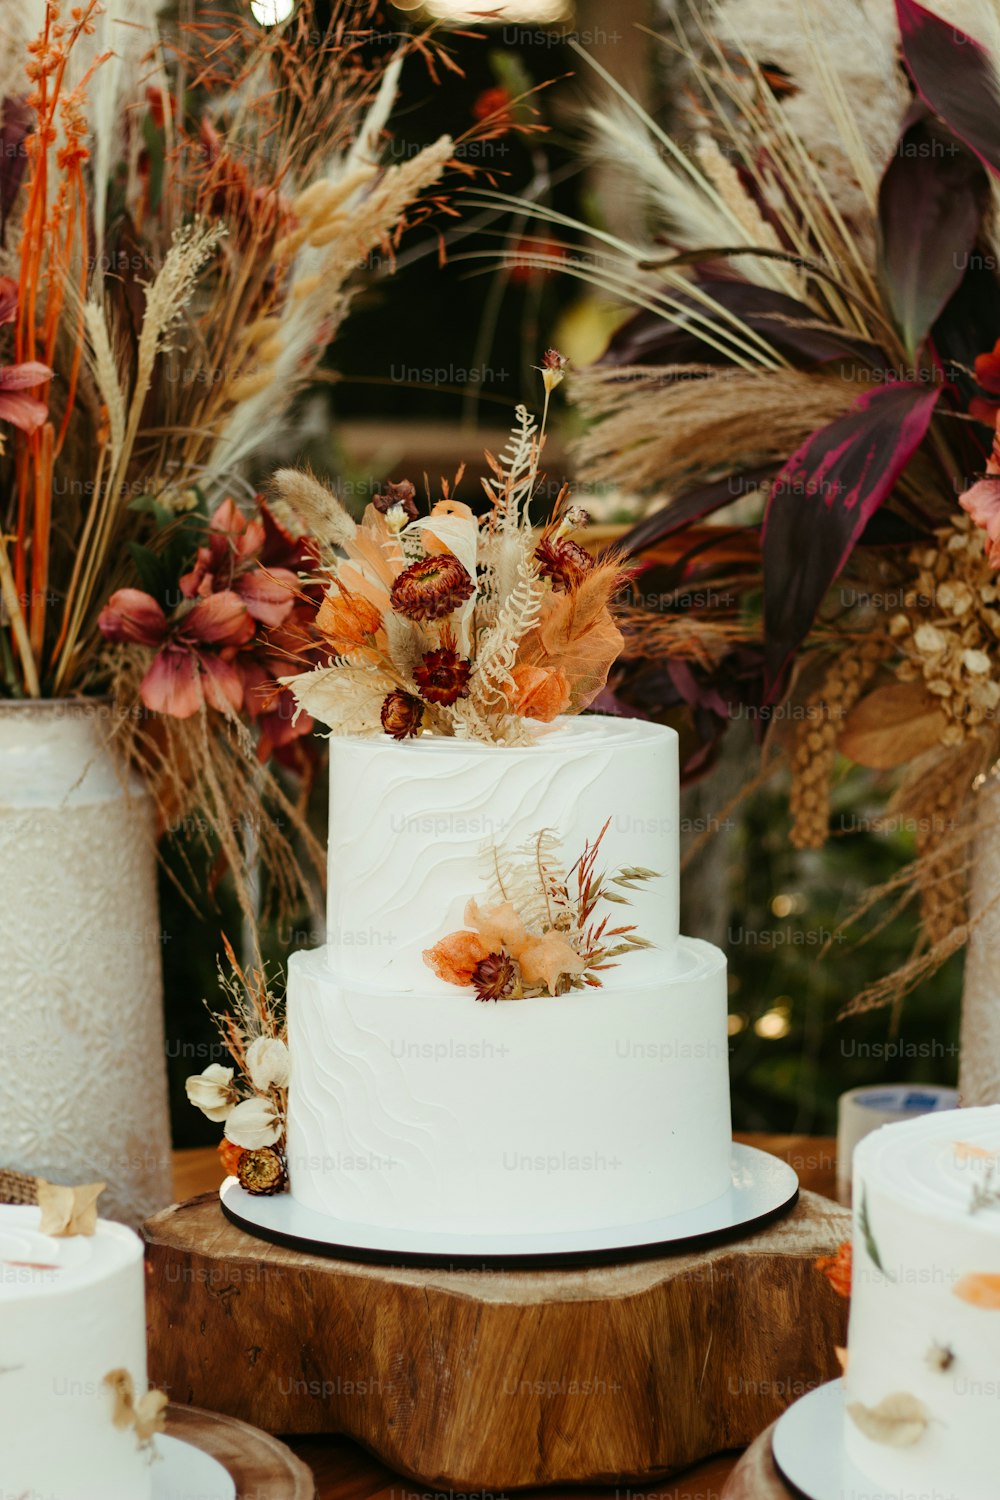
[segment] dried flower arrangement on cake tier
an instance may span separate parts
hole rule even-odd
[[[213,1063],[186,1081],[187,1098],[210,1120],[224,1124],[224,1139],[219,1151],[225,1168],[238,1177],[243,1188],[256,1195],[270,1195],[286,1190],[285,1126],[289,1064],[284,1003],[272,992],[263,966],[245,973],[227,940],[223,939],[230,972],[219,971],[219,983],[229,1003],[223,1011],[211,1014],[223,1046],[234,1066]]]
[[[307,2],[283,25],[263,29],[248,15],[158,29],[155,4],[89,0],[71,10],[46,0],[39,35],[30,34],[32,7],[4,7],[0,280],[0,430],[5,440],[0,526],[0,698],[113,694],[123,748],[145,771],[166,824],[187,819],[237,869],[244,857],[237,830],[250,830],[254,857],[277,867],[287,885],[293,864],[290,841],[261,809],[277,798],[286,828],[297,824],[295,805],[266,765],[274,750],[303,767],[294,743],[310,726],[262,688],[295,606],[315,551],[290,516],[262,506],[246,476],[290,426],[293,409],[344,319],[372,251],[391,252],[405,226],[421,221],[441,203],[439,184],[455,160],[448,136],[395,164],[383,161],[384,140],[404,57],[418,51],[433,72],[438,53],[418,35],[390,55],[374,45],[377,6],[336,0],[328,22]]]
[[[684,728],[690,774],[706,767],[732,718],[755,718],[773,763],[791,766],[794,844],[815,847],[828,837],[830,780],[840,755],[872,768],[903,770],[891,813],[916,832],[916,861],[884,895],[918,898],[923,915],[912,963],[864,992],[852,1009],[892,1002],[969,938],[970,836],[998,823],[994,800],[969,795],[1000,756],[1000,453],[994,433],[1000,390],[998,19],[992,4],[963,6],[973,37],[912,0],[889,6],[824,3],[802,7],[722,0],[708,19],[693,8],[664,43],[687,71],[694,107],[670,135],[598,64],[610,101],[594,112],[596,147],[630,178],[650,210],[649,237],[630,242],[526,203],[549,235],[571,227],[575,240],[531,257],[540,268],[569,271],[632,309],[600,362],[575,377],[569,393],[589,422],[576,454],[582,480],[647,494],[649,513],[622,541],[644,568],[626,630],[625,655],[610,685],[621,704]],[[1000,1034],[995,1035],[995,1083],[1000,1086]],[[995,885],[977,923],[1000,902]]]
[[[634,924],[609,925],[610,917],[597,911],[602,903],[629,905],[627,893],[658,874],[643,867],[625,867],[610,875],[597,869],[600,847],[610,820],[567,872],[556,832],[544,829],[521,847],[508,851],[493,845],[484,860],[488,905],[471,898],[464,912],[465,929],[450,934],[424,953],[424,962],[445,982],[473,989],[479,1001],[513,1000],[534,996],[563,994],[572,989],[602,987],[601,973],[616,966],[617,958],[654,946],[638,934]]]
[[[302,710],[340,734],[387,735],[400,741],[429,733],[507,745],[527,744],[558,716],[585,710],[602,689],[623,642],[610,605],[629,579],[615,554],[595,559],[570,533],[587,520],[562,488],[547,520],[537,531],[530,510],[540,482],[539,465],[546,429],[522,405],[507,446],[498,457],[486,454],[493,477],[484,483],[489,509],[480,517],[442,480],[440,497],[421,516],[414,486],[406,481],[387,485],[356,525],[331,492],[307,474],[284,469],[275,476],[276,494],[303,517],[330,551],[330,583],[315,619],[315,635],[333,661],[283,679]],[[542,368],[546,400],[563,376],[565,360],[550,349]]]

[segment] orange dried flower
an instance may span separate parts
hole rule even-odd
[[[326,595],[317,614],[316,625],[338,655],[347,654],[358,647],[367,646],[382,624],[382,616],[377,607],[364,597],[342,588],[339,593]]]
[[[224,1137],[217,1149],[224,1169],[228,1175],[238,1175],[238,1170],[241,1158],[245,1153],[245,1148],[236,1145]]]
[[[406,568],[396,579],[391,592],[392,609],[410,619],[418,621],[439,619],[451,613],[473,594],[474,582],[461,562],[450,552],[424,558]]]
[[[818,1258],[814,1263],[815,1268],[825,1275],[839,1296],[849,1298],[851,1294],[853,1255],[851,1241],[845,1241],[839,1245],[834,1255]]]
[[[450,935],[423,953],[424,960],[440,979],[451,984],[464,987],[472,983],[474,974],[480,964],[489,954],[489,948],[479,933],[465,930],[461,930]]]
[[[447,706],[456,702],[459,698],[467,696],[469,679],[471,674],[471,661],[460,656],[452,646],[446,645],[438,649],[427,652],[413,671],[413,677],[422,697],[428,702]]]
[[[395,739],[400,741],[418,734],[423,718],[423,706],[419,699],[412,695],[402,691],[394,691],[387,695],[382,706],[380,718],[385,733]]]
[[[542,538],[535,550],[535,556],[542,576],[549,578],[557,592],[571,592],[594,567],[594,560],[584,548],[570,538],[550,535]]]
[[[566,673],[560,668],[554,670],[523,664],[514,666],[511,674],[515,689],[512,701],[513,711],[521,716],[549,723],[566,710],[570,703],[571,693]]]

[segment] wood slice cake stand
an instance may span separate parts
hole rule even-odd
[[[310,1471],[288,1448],[273,1437],[231,1417],[172,1403],[167,1409],[166,1435],[189,1444],[216,1459],[231,1476],[236,1486],[238,1500],[310,1500],[314,1500],[315,1486]]]
[[[850,1235],[850,1214],[826,1199],[805,1191],[789,1215],[743,1240],[618,1266],[510,1271],[380,1266],[325,1258],[262,1242],[225,1220],[215,1193],[170,1208],[148,1221],[150,1378],[177,1403],[213,1408],[275,1433],[345,1433],[364,1444],[393,1469],[436,1489],[492,1489],[661,1477],[724,1449],[747,1445],[803,1391],[839,1375],[833,1348],[846,1341],[846,1305],[812,1263]]]

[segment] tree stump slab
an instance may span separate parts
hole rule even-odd
[[[665,1476],[721,1450],[746,1446],[800,1394],[839,1375],[834,1349],[846,1341],[846,1305],[813,1264],[850,1235],[850,1214],[825,1198],[804,1191],[789,1215],[743,1240],[619,1266],[513,1271],[372,1266],[319,1257],[264,1243],[225,1220],[215,1193],[156,1214],[145,1226],[149,1267],[150,1377],[176,1404],[197,1404],[283,1434],[343,1433],[359,1441],[395,1470],[434,1489],[512,1489],[538,1485],[639,1481]]]

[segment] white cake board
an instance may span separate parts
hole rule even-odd
[[[234,1176],[226,1179],[219,1191],[224,1214],[239,1227],[265,1240],[309,1253],[365,1262],[487,1268],[549,1266],[648,1258],[699,1242],[729,1237],[763,1225],[790,1209],[798,1198],[798,1178],[792,1166],[759,1149],[735,1143],[732,1148],[732,1184],[725,1194],[700,1208],[631,1225],[567,1233],[477,1235],[404,1230],[339,1220],[306,1207],[286,1193],[270,1197],[247,1194]]]
[[[872,1500],[876,1492],[879,1500],[913,1500],[912,1486],[907,1492],[889,1490],[863,1474],[847,1456],[844,1443],[844,1383],[838,1379],[815,1389],[788,1408],[775,1425],[772,1441],[774,1462],[786,1483],[809,1500]]]
[[[223,1466],[214,1458],[191,1444],[170,1436],[159,1434],[154,1439],[156,1461],[152,1466],[152,1488],[153,1500],[237,1500],[237,1492],[234,1480]]]

